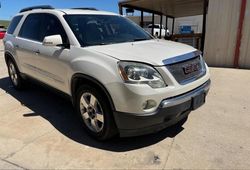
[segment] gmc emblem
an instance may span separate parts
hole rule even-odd
[[[185,65],[183,68],[183,70],[186,75],[189,74],[193,73],[194,72],[199,71],[200,67],[199,63],[193,63],[191,64]]]

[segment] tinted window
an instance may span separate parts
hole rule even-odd
[[[64,43],[68,43],[68,39],[65,31],[61,23],[57,17],[51,14],[44,14],[38,13],[40,14],[30,14],[26,19],[23,25],[19,34],[19,36],[25,38],[37,41],[42,42],[45,36],[58,35],[58,34],[61,35],[63,42]]]
[[[24,22],[19,34],[19,36],[25,38],[37,41],[42,41],[41,30],[43,18],[43,15],[41,14],[30,14],[26,19]]]
[[[7,30],[8,35],[9,34],[13,34],[17,26],[21,20],[23,16],[17,16],[13,18]]]
[[[125,18],[120,16],[98,15],[65,15],[64,17],[74,33],[80,44],[83,46],[101,45],[117,43],[128,42],[147,40],[152,39],[149,34],[148,34],[141,28],[131,21]]]
[[[61,35],[62,39],[64,44],[67,44],[68,43],[68,39],[65,31],[61,23],[57,17],[53,15],[49,14],[44,14],[45,19],[44,22],[42,39],[44,39],[45,36],[57,35]]]

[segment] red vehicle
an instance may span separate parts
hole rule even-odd
[[[5,29],[1,29],[0,27],[0,39],[3,39],[5,35],[6,31]]]

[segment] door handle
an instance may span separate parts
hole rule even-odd
[[[15,48],[19,48],[19,44],[18,46],[16,43]]]

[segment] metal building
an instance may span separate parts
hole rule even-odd
[[[200,15],[203,15],[203,29],[201,37],[201,49],[204,53],[204,56],[207,62],[211,66],[246,68],[250,69],[250,0],[124,0],[119,3],[120,14],[123,14],[124,10],[122,9],[133,9],[141,11],[141,21],[143,24],[143,13],[146,12],[152,13],[152,15],[161,15],[161,21],[164,15],[167,18],[172,18],[174,23],[175,19],[181,17]],[[152,23],[154,23],[154,17],[152,17]]]

